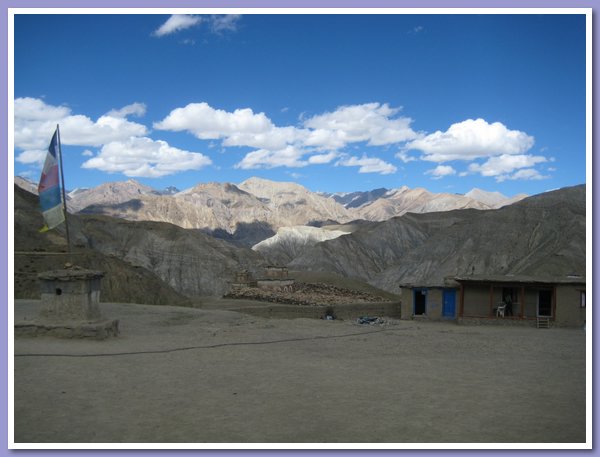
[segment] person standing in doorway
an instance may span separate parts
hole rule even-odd
[[[506,316],[513,316],[512,305],[512,299],[510,295],[508,294],[506,294],[504,298],[504,302],[506,306],[505,310],[506,314]]]

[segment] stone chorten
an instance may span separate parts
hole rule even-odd
[[[38,317],[35,321],[15,323],[15,335],[28,336],[47,335],[69,338],[89,338],[104,339],[110,336],[117,336],[119,332],[118,327],[118,320],[108,320],[103,318],[100,308],[100,289],[103,272],[85,269],[67,264],[65,269],[45,272],[38,275],[41,289],[41,307]]]

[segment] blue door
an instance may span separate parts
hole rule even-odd
[[[442,313],[443,317],[448,318],[454,318],[456,310],[456,289],[443,289],[443,302]]]

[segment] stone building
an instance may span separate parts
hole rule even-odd
[[[231,287],[232,292],[235,292],[247,287],[256,287],[266,289],[277,289],[292,292],[295,281],[294,279],[289,277],[289,273],[287,267],[269,265],[264,268],[263,274],[260,278],[254,279],[251,273],[247,269],[236,273],[234,282],[232,282]]]
[[[409,284],[401,285],[402,315],[405,319],[420,317],[432,319],[469,320],[467,319],[492,320],[529,321],[533,324],[543,320],[558,326],[580,327],[586,323],[586,279],[582,276],[549,277],[517,275],[472,275],[447,278],[440,284]]]

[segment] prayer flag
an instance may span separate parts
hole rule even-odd
[[[45,161],[42,172],[38,188],[41,209],[44,217],[45,225],[40,231],[43,232],[54,228],[61,224],[65,219],[62,204],[61,195],[61,191],[59,183],[59,172],[58,157],[60,157],[58,134],[58,127],[52,138]]]

